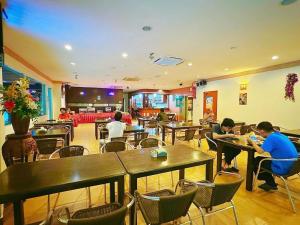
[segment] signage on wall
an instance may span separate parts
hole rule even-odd
[[[247,105],[247,84],[245,83],[241,84],[240,83],[240,87],[239,100],[239,105]]]

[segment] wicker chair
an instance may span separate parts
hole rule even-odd
[[[127,149],[131,150],[135,148],[128,143],[123,141],[110,141],[112,142],[108,142],[104,144],[101,148],[100,153],[109,152],[114,152],[125,151]]]
[[[180,180],[176,186],[175,192],[171,190],[167,189],[162,190],[150,193],[143,195],[136,191],[135,194],[136,202],[140,209],[145,221],[149,225],[158,225],[164,223],[171,222],[188,215],[189,219],[187,223],[192,224],[192,222],[188,211],[191,205],[196,194],[198,189],[196,184],[185,180]],[[185,185],[189,185],[189,189],[183,191],[182,187],[185,187]],[[135,207],[135,221],[137,216],[137,207]]]
[[[217,143],[213,140],[212,136],[212,132],[207,132],[205,135],[205,137],[207,141],[209,148],[209,150],[214,151],[216,151],[218,147]],[[234,167],[237,168],[238,168],[237,163],[237,161],[235,157],[234,160]]]
[[[115,138],[111,138],[111,142],[119,141],[126,142],[127,141],[127,137],[113,137]]]
[[[184,136],[181,136],[177,137],[178,140],[184,142],[191,142],[189,141],[194,140],[195,134],[197,130],[198,129],[186,129],[184,132]],[[194,142],[194,146],[195,148],[195,144]]]
[[[198,208],[202,218],[203,225],[206,225],[205,218],[206,217],[216,213],[232,208],[234,213],[235,221],[237,225],[239,224],[236,212],[234,203],[232,199],[243,181],[243,179],[240,175],[235,173],[219,172],[214,179],[214,183],[208,182],[210,181],[205,181],[197,182],[198,190],[195,197],[193,201],[194,205]],[[216,210],[209,211],[212,207],[221,205],[229,202],[229,206],[221,208],[219,208]],[[220,177],[222,180],[222,182],[216,182],[216,178]],[[189,190],[190,189],[189,184],[184,189]],[[205,208],[207,213],[203,212]]]
[[[37,139],[36,141],[38,149],[37,161],[43,159],[44,156],[48,156],[47,159],[49,158],[49,154],[50,155],[57,150],[58,146],[63,146],[64,141],[63,139],[51,138],[45,138],[41,139]]]
[[[71,146],[67,146],[62,148],[55,151],[50,155],[49,159],[59,158],[74,157],[82,156],[86,154],[89,154],[89,150],[88,149],[83,147],[84,146],[77,145],[73,145]],[[88,206],[91,206],[91,199],[90,188],[86,188],[87,192],[88,202]],[[60,194],[59,192],[58,194],[54,204],[52,211],[54,211],[56,207]],[[50,195],[48,195],[48,215],[50,212]]]
[[[64,215],[59,215],[58,219],[61,223],[71,225],[125,225],[125,217],[127,212],[134,204],[134,198],[130,194],[126,194],[129,198],[129,204],[125,205],[118,203],[114,203],[106,204],[101,206],[84,209],[77,211],[71,216],[68,208],[64,208]]]
[[[147,123],[145,125],[145,130],[146,130],[153,135],[156,135],[158,131],[157,132],[158,128],[158,122],[154,119],[152,120],[151,120]]]
[[[199,134],[197,135],[195,135],[195,137],[198,141],[198,147],[202,146],[201,145],[202,139],[206,138],[205,137],[205,134],[209,132],[212,132],[212,129],[210,128],[201,128],[203,129],[199,129]]]
[[[287,181],[289,177],[296,175],[298,175],[300,178],[300,158],[284,159],[264,158],[266,159],[261,160],[259,164],[258,169],[256,174],[255,179],[253,183],[253,187],[256,188],[256,185],[258,178],[259,173],[263,172],[270,173],[274,176],[279,177],[283,182],[289,198],[290,204],[294,213],[296,213],[296,208],[290,191],[288,185]],[[288,174],[284,175],[280,175],[273,172],[269,170],[264,169],[261,164],[265,161],[274,161],[289,162],[293,162],[294,160],[294,164],[291,170]]]

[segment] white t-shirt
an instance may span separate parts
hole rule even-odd
[[[108,140],[111,140],[111,138],[120,137],[122,137],[125,129],[126,129],[126,124],[119,121],[114,121],[109,123],[106,125],[106,129],[107,128],[109,133]]]

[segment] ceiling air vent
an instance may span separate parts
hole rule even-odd
[[[135,82],[136,82],[141,80],[137,77],[124,77],[123,79],[124,81]]]
[[[184,62],[185,61],[181,58],[173,57],[161,57],[154,61],[155,64],[163,66],[173,66],[178,65]]]

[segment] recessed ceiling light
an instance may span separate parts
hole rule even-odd
[[[152,29],[152,27],[150,26],[143,26],[142,29],[144,31],[151,31]]]
[[[73,66],[75,66],[77,64],[74,62],[69,63]]]
[[[291,4],[297,1],[298,0],[282,0],[281,2],[281,6],[282,4],[283,6]]]
[[[192,62],[190,62],[189,61],[188,66],[192,66]]]
[[[273,57],[272,55],[272,60],[276,60],[279,59],[279,56],[275,55]]]
[[[166,71],[163,73],[166,75],[169,73]]]
[[[230,69],[228,68],[223,69],[226,71],[227,71]]]
[[[123,54],[122,52],[122,57],[125,58],[129,57],[128,56],[128,55],[125,51]]]
[[[64,46],[66,50],[71,51],[72,50],[72,46],[69,44],[65,44]]]

